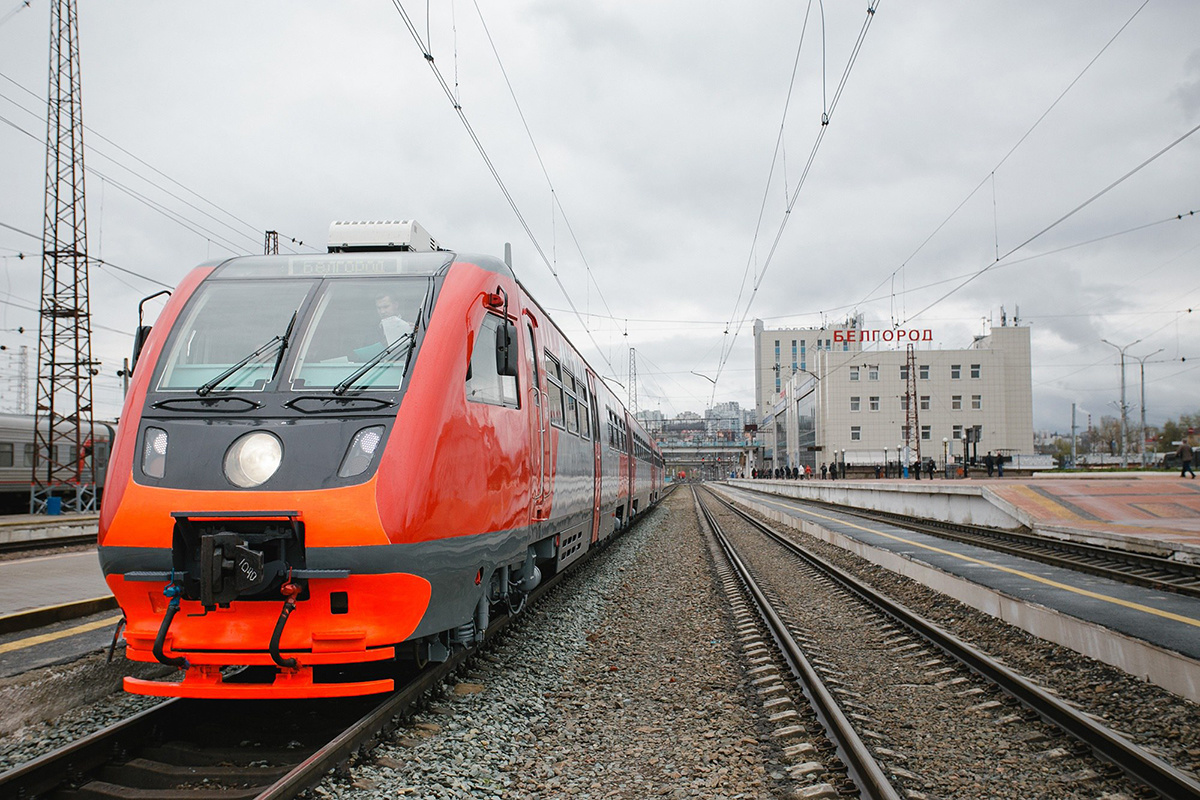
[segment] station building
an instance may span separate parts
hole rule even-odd
[[[917,462],[917,446],[909,447],[908,426],[913,423],[921,460],[933,459],[938,464],[981,461],[988,452],[1005,455],[1015,467],[1038,467],[1043,459],[1033,456],[1032,391],[1029,327],[1001,324],[962,349],[922,349],[918,342],[914,349],[915,391],[911,399],[915,413],[909,418],[908,348],[886,349],[879,331],[864,331],[860,317],[841,326],[818,329],[767,329],[757,320],[755,326],[756,372],[763,468],[813,466],[838,461],[853,467]]]

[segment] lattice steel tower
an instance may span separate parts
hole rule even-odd
[[[634,348],[630,348],[629,355],[629,373],[628,378],[629,382],[628,395],[629,414],[636,418],[638,411],[637,382],[636,351]]]
[[[910,460],[915,453],[916,467],[919,471],[921,464],[921,440],[919,426],[917,379],[915,357],[915,350],[913,344],[908,344],[906,358],[906,408],[905,443],[909,451]]]
[[[60,502],[63,511],[95,511],[96,485],[90,453],[93,440],[92,377],[96,368],[91,356],[87,242],[85,212],[83,128],[76,0],[51,0],[50,58],[47,127],[46,188],[43,242],[43,272],[39,327],[38,375],[31,511],[41,514]]]

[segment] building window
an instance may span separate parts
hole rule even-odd
[[[855,366],[850,367],[849,377],[850,381],[859,381],[860,377],[859,371],[859,367]]]
[[[961,375],[961,365],[955,364],[951,366],[951,379],[960,379]]]
[[[900,380],[907,381],[908,377],[908,369],[907,365],[903,365],[899,367],[899,372]]]
[[[921,440],[929,440],[932,438],[931,433],[931,426],[923,425],[921,428]]]
[[[907,411],[909,406],[908,399],[909,399],[907,394],[900,396],[900,403],[902,411]]]
[[[920,396],[920,410],[930,410],[930,396]]]
[[[879,370],[878,366],[869,366],[868,369],[868,380],[873,381],[879,381]]]
[[[869,407],[870,411],[874,412],[878,412],[880,409],[880,398],[877,396],[871,396],[869,399]]]
[[[850,439],[853,441],[861,441],[861,426],[851,426],[850,431]]]
[[[953,426],[952,438],[955,440],[961,440],[963,436],[963,427],[964,426],[960,425]]]
[[[973,379],[977,379],[981,377],[981,364],[972,364],[970,368],[970,377]]]
[[[919,365],[919,379],[924,380],[929,380],[929,365]]]
[[[860,396],[851,396],[850,399],[850,409],[852,412],[856,412],[860,411]]]
[[[971,406],[973,410],[981,410],[982,406],[982,395],[972,395]]]
[[[962,395],[953,395],[952,398],[952,410],[962,410]]]

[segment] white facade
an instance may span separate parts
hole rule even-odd
[[[821,350],[808,359],[808,373],[797,372],[789,380],[777,402],[763,414],[764,435],[759,439],[774,457],[772,466],[803,466],[844,459],[850,465],[895,463],[906,439],[907,350]],[[988,451],[1009,456],[1033,454],[1032,395],[1029,328],[1003,325],[976,339],[969,348],[956,350],[915,350],[917,435],[920,443],[920,457],[942,464],[946,455],[952,462],[963,455],[968,430],[973,441],[970,455],[983,458]],[[917,452],[903,449],[905,463],[916,461]]]
[[[819,354],[829,352],[858,353],[861,349],[861,342],[841,341],[846,331],[862,328],[862,318],[852,318],[841,324],[815,328],[791,328],[767,329],[761,319],[754,322],[755,349],[755,395],[756,409],[759,420],[783,397],[787,384],[794,374],[815,370],[815,363]]]

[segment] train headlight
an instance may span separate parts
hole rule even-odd
[[[165,470],[165,462],[168,446],[168,435],[166,431],[155,427],[149,427],[145,430],[142,464],[143,473],[150,477],[157,478],[163,478]]]
[[[338,476],[343,478],[356,476],[367,470],[382,439],[384,426],[373,426],[358,431],[354,437],[338,471]]]
[[[282,459],[282,445],[279,439],[272,434],[260,431],[247,434],[237,439],[226,453],[224,461],[224,471],[227,478],[234,484],[243,488],[252,488],[265,482],[277,471]]]

